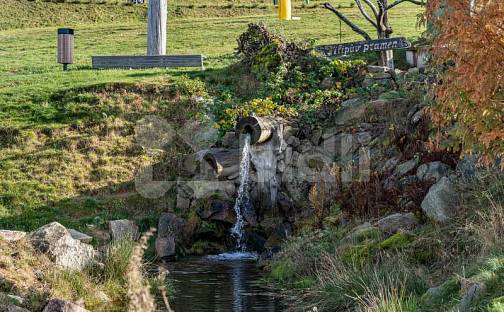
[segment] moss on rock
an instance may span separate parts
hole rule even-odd
[[[406,248],[412,244],[414,240],[415,239],[413,235],[407,233],[399,232],[386,239],[379,244],[380,249],[402,249]]]

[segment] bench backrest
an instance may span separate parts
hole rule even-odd
[[[204,55],[164,55],[160,56],[92,56],[92,69],[110,69],[114,68],[119,69],[129,69],[152,68],[179,67],[198,67],[203,68]]]

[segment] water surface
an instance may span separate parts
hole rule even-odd
[[[240,312],[258,311],[263,312],[276,312],[282,310],[279,296],[260,285],[261,272],[256,268],[255,255],[248,253],[228,253],[216,256],[198,257],[189,258],[169,264],[170,275],[176,290],[174,301],[172,308],[177,312],[205,311]]]

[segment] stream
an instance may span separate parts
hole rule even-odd
[[[260,270],[256,267],[255,254],[243,252],[235,252],[215,256],[195,257],[190,257],[169,264],[170,276],[175,289],[173,308],[176,312],[206,311],[239,312],[257,311],[266,312],[273,312],[282,311],[282,306],[278,295],[261,286],[260,280],[262,276]]]

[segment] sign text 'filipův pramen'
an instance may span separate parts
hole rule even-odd
[[[400,37],[401,38],[394,38],[380,39],[368,41],[364,41],[340,44],[330,45],[325,45],[317,46],[316,50],[328,57],[336,57],[356,53],[364,53],[378,51],[392,50],[401,49],[405,49],[411,47],[411,43],[404,38]]]

